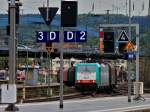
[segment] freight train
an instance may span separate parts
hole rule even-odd
[[[83,90],[81,91],[92,90],[97,90],[101,88],[114,88],[117,83],[117,74],[116,69],[112,64],[108,63],[101,63],[103,64],[95,63],[78,63],[66,70],[64,70],[64,84],[68,85],[69,86],[75,86],[77,90]]]

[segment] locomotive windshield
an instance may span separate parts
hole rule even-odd
[[[78,72],[95,72],[96,71],[96,67],[94,66],[81,66],[79,67],[78,68]]]
[[[96,67],[94,66],[80,66],[78,67],[77,76],[77,80],[85,80],[83,81],[92,80],[96,80]]]

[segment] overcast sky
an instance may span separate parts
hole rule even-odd
[[[93,2],[94,4],[94,9],[93,13],[99,14],[103,14],[106,13],[106,10],[110,10],[110,13],[119,13],[126,14],[126,13],[128,9],[128,5],[126,8],[126,1],[130,1],[128,0],[77,0],[78,2],[78,12],[81,13],[87,13],[92,10]],[[20,0],[23,4],[22,8],[20,8],[24,10],[23,11],[24,14],[29,13],[39,13],[38,8],[38,7],[43,6],[44,3],[46,6],[46,0]],[[147,15],[148,13],[148,8],[149,0],[131,0],[132,2],[132,15],[141,15],[139,16]],[[8,6],[7,3],[8,0],[0,0],[0,13],[7,13]],[[60,7],[60,1],[62,0],[50,0],[50,6],[56,7]]]

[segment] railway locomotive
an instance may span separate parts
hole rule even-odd
[[[92,90],[97,90],[103,88],[110,88],[110,89],[114,87],[117,83],[117,79],[116,70],[111,64],[107,63],[106,64],[102,63],[103,64],[95,63],[78,63],[73,66],[72,66],[68,69],[64,71],[64,83],[69,86],[75,86],[77,90],[83,90],[81,91]]]

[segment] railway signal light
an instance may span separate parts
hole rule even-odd
[[[53,47],[52,49],[52,43],[48,42],[50,43],[46,43],[46,48],[47,52],[54,52],[52,51]]]
[[[78,5],[77,1],[62,1],[61,4],[61,26],[64,27],[76,27],[77,23],[77,13],[78,9],[77,11]]]
[[[118,49],[119,47],[119,53],[122,53],[123,54],[127,52],[126,48],[126,44],[128,43],[119,43]]]
[[[7,35],[10,35],[10,25],[7,25],[6,27]]]
[[[104,53],[113,53],[114,51],[114,32],[104,32]]]
[[[16,4],[15,2],[16,9],[15,13],[16,11],[15,16],[15,24],[19,24],[20,18],[20,6],[22,6],[22,4],[23,3],[19,2],[19,0],[17,0]],[[8,35],[10,35],[10,3],[7,5],[9,5],[8,12],[8,25],[6,26],[7,34]],[[11,0],[9,0],[9,1],[10,1]]]
[[[53,47],[51,42],[47,43],[46,44],[46,49],[48,53],[55,52],[57,52],[57,49]]]
[[[20,6],[19,8],[20,4],[16,3],[16,24],[19,24],[20,18],[19,19],[20,15]]]
[[[20,6],[22,6],[22,3],[21,2],[17,2],[16,4],[15,2],[16,10],[15,17],[16,21],[15,19],[17,25],[18,23],[19,25],[20,18],[19,20],[20,16]],[[8,24],[10,24],[10,3],[9,3],[8,16]]]

